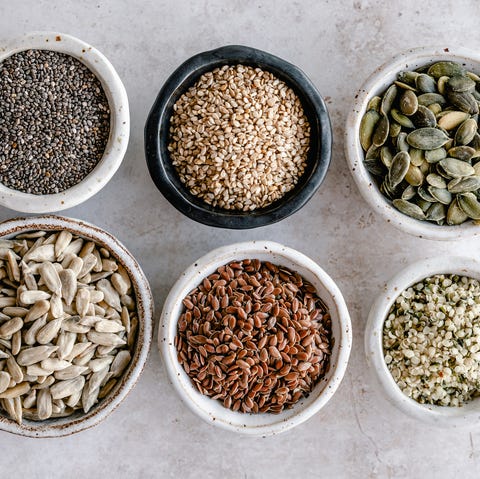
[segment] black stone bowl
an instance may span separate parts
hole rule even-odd
[[[313,84],[299,68],[277,57],[262,51],[248,47],[231,45],[198,54],[186,61],[170,76],[160,91],[148,117],[145,128],[145,153],[150,174],[157,187],[171,204],[187,216],[201,223],[211,226],[234,229],[245,229],[263,226],[277,222],[299,210],[314,194],[324,179],[329,166],[331,157],[332,135],[329,115],[323,99]],[[290,86],[300,99],[311,127],[310,144],[306,170],[295,187],[281,198],[266,207],[247,212],[213,207],[191,193],[181,181],[170,159],[167,148],[169,141],[169,124],[174,105],[181,95],[197,81],[201,75],[219,66],[241,64],[260,68],[270,72]]]

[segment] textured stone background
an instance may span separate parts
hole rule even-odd
[[[345,1],[321,0],[263,2],[246,0],[114,0],[108,1],[0,0],[0,38],[4,40],[32,30],[56,30],[78,36],[101,50],[111,60],[124,82],[129,95],[132,121],[131,141],[124,162],[112,181],[95,197],[64,214],[91,221],[119,236],[144,267],[155,294],[158,315],[171,284],[191,262],[215,247],[246,239],[276,239],[311,256],[337,281],[344,294],[352,316],[354,343],[347,375],[332,401],[311,420],[286,434],[268,439],[245,438],[204,424],[182,404],[167,381],[156,346],[152,348],[147,367],[136,388],[114,414],[98,427],[68,438],[41,440],[24,439],[0,432],[0,477],[58,477],[231,478],[304,477],[347,478],[476,477],[480,461],[480,433],[472,430],[441,430],[415,422],[389,404],[367,369],[363,351],[363,330],[369,307],[386,279],[410,262],[433,255],[479,253],[478,241],[439,243],[408,237],[374,215],[359,195],[347,169],[343,152],[343,127],[356,89],[377,66],[402,49],[433,44],[480,47],[479,4],[476,0],[441,1],[437,0],[390,2],[374,0]],[[148,175],[143,152],[143,126],[150,107],[161,85],[175,68],[192,54],[229,43],[245,44],[269,51],[298,65],[309,75],[328,102],[334,129],[334,150],[331,169],[319,192],[300,212],[276,225],[246,232],[218,230],[197,224],[178,213],[155,188]],[[0,220],[16,215],[12,211],[0,210]]]

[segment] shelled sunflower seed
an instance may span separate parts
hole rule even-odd
[[[480,98],[480,77],[454,62],[442,61],[414,71],[402,71],[382,95],[371,98],[361,122],[359,134],[361,145],[365,153],[364,165],[375,179],[382,194],[390,200],[395,208],[409,216],[443,225],[458,225],[468,220],[480,221],[480,135],[478,131],[478,122]]]
[[[20,424],[23,418],[40,421],[53,417],[66,417],[79,410],[86,413],[112,390],[130,362],[136,338],[138,319],[131,281],[126,270],[107,249],[96,243],[63,230],[55,232],[36,231],[18,235],[12,239],[0,239],[0,409]]]

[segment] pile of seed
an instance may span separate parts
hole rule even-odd
[[[77,184],[90,173],[102,157],[109,137],[110,115],[108,102],[100,82],[86,66],[71,56],[52,51],[40,50],[27,50],[12,55],[0,62],[0,182],[12,189],[37,195],[59,193]]]
[[[403,71],[382,96],[373,97],[360,124],[360,141],[365,153],[364,163],[369,172],[374,176],[381,191],[399,211],[416,219],[434,222],[440,225],[458,225],[470,219],[480,221],[480,135],[478,131],[478,120],[480,97],[480,77],[454,62],[441,61],[416,71]]]
[[[475,279],[453,275],[435,275],[424,280],[402,292],[393,305],[384,324],[383,333],[383,344],[386,363],[395,381],[405,394],[421,403],[445,406],[460,406],[480,395],[480,283]]]
[[[314,287],[298,274],[270,263],[247,259],[222,266],[209,276],[183,300],[185,309],[179,320],[175,342],[179,361],[200,392],[222,402],[225,407],[236,411],[256,413],[279,413],[285,408],[290,408],[301,398],[308,395],[316,384],[323,378],[328,369],[333,340],[331,336],[331,319],[325,305],[317,295]]]
[[[309,148],[310,127],[299,99],[293,90],[269,72],[243,65],[227,66],[205,73],[174,105],[174,111],[170,120],[170,136],[168,149],[173,163],[181,180],[193,194],[211,205],[230,210],[249,211],[267,206],[282,197],[295,186],[304,172]]]
[[[113,389],[130,361],[135,342],[138,320],[131,282],[127,272],[109,250],[91,241],[83,239],[65,230],[58,232],[39,231],[19,235],[10,240],[0,239],[0,409],[20,424],[23,418],[39,421],[51,418],[68,416],[80,410],[86,413]]]

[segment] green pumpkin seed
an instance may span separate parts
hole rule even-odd
[[[372,143],[376,146],[382,146],[386,141],[388,137],[389,131],[389,121],[386,116],[382,116],[378,122],[375,129],[374,133],[372,137]]]
[[[460,207],[457,198],[454,198],[447,211],[446,221],[448,225],[458,225],[463,223],[469,218]]]
[[[437,221],[442,220],[446,217],[446,206],[443,204],[439,203],[435,203],[430,206],[426,212],[426,216],[427,220],[433,221]]]
[[[386,146],[385,146],[381,148],[380,153],[380,158],[382,163],[388,168],[390,168],[392,163],[393,158],[393,154],[391,152],[390,148]]]
[[[380,148],[372,144],[365,154],[365,159],[369,160],[370,159],[376,159],[380,157]]]
[[[401,183],[405,176],[409,168],[410,164],[410,158],[407,152],[401,151],[395,155],[388,173],[388,182],[391,188],[394,188]]]
[[[447,157],[447,152],[445,148],[438,148],[431,150],[425,151],[425,158],[428,163],[436,163],[441,160]]]
[[[407,136],[408,135],[404,132],[401,132],[398,136],[397,138],[396,145],[398,151],[409,151],[409,146],[406,140]]]
[[[431,127],[435,127],[437,123],[435,115],[430,109],[420,104],[416,112],[412,117],[413,122],[416,128],[420,128]]]
[[[443,76],[451,77],[455,75],[461,75],[465,74],[465,69],[459,64],[455,62],[445,61],[440,61],[430,66],[427,73],[437,79]]]
[[[424,150],[431,150],[439,148],[443,146],[450,138],[442,131],[436,128],[421,128],[411,132],[407,136],[407,141],[412,147]]]
[[[442,112],[442,107],[440,104],[436,103],[429,104],[427,108],[437,117],[438,114]]]
[[[379,112],[381,103],[382,100],[380,96],[375,96],[371,98],[367,106],[367,111],[369,110],[373,110]]]
[[[477,102],[471,93],[465,92],[459,92],[447,91],[447,97],[451,104],[456,107],[460,110],[473,115],[479,113],[479,107]]]
[[[455,146],[457,147],[450,148],[448,151],[448,156],[451,157],[459,159],[465,161],[469,161],[474,155],[476,150],[471,147],[467,146]]]
[[[436,201],[446,205],[450,204],[452,200],[452,194],[445,188],[437,188],[433,186],[428,186],[428,191],[431,195]]]
[[[470,92],[475,89],[475,82],[467,76],[461,75],[453,75],[448,81],[448,86],[452,91],[457,92]]]
[[[423,73],[421,74],[420,74],[416,77],[415,82],[417,89],[424,93],[432,93],[436,92],[436,83],[434,78],[429,75]]]
[[[446,85],[448,81],[450,78],[447,76],[443,76],[439,78],[437,82],[437,88],[439,93],[443,95],[445,94],[446,90]]]
[[[389,113],[396,98],[398,90],[397,86],[393,83],[387,90],[383,96],[380,108],[380,112],[385,116]]]
[[[417,97],[419,105],[428,106],[434,103],[438,103],[438,104],[442,105],[446,104],[446,98],[441,95],[437,93],[425,93]]]
[[[438,119],[438,126],[448,131],[456,128],[462,123],[469,118],[469,114],[462,111],[448,111]]]
[[[473,175],[475,172],[474,168],[468,163],[464,161],[452,158],[447,158],[440,160],[438,164],[445,173],[452,178],[456,178]]]
[[[411,163],[415,166],[421,166],[425,159],[425,152],[422,150],[414,148],[410,148],[409,152],[410,156]]]
[[[413,85],[415,84],[415,80],[419,73],[414,71],[400,71],[398,75],[398,80],[404,83],[410,84]]]
[[[430,173],[426,178],[427,183],[432,186],[438,188],[443,189],[447,188],[447,184],[444,178],[441,176],[435,173]]]
[[[416,194],[416,190],[417,191],[415,187],[411,185],[408,185],[403,192],[401,196],[401,198],[408,201],[414,198]]]
[[[372,174],[376,176],[380,176],[382,177],[385,175],[386,171],[385,167],[383,166],[381,162],[378,161],[378,159],[364,159],[363,163],[366,169]]]
[[[395,122],[393,122],[390,124],[389,135],[390,137],[395,138],[400,134],[401,130],[401,125]]]
[[[418,186],[417,193],[418,195],[422,200],[427,201],[432,203],[435,202],[435,199],[428,191],[424,186],[420,186],[419,188]]]
[[[458,128],[455,135],[455,143],[458,145],[467,145],[473,140],[474,136],[477,131],[477,122],[473,119],[468,119],[463,122]]]
[[[391,115],[393,119],[403,127],[411,129],[415,127],[411,119],[406,116],[396,109],[392,108],[390,112]]]
[[[478,201],[476,196],[472,193],[468,192],[457,196],[459,206],[464,212],[468,217],[476,220],[480,220],[480,202]]]
[[[394,207],[404,214],[416,219],[422,220],[426,219],[424,213],[420,207],[415,204],[403,199],[396,199],[392,202]]]
[[[371,109],[366,112],[362,118],[360,125],[360,142],[364,151],[367,151],[370,147],[372,143],[372,138],[375,128],[381,117],[379,113],[375,110]]]
[[[468,177],[455,178],[448,183],[448,191],[455,194],[457,193],[474,192],[480,188],[480,176],[473,175]]]
[[[426,213],[430,207],[434,204],[434,199],[433,202],[422,200],[424,199],[419,198],[416,200],[416,204],[421,208],[424,213]]]
[[[404,90],[407,90],[415,92],[417,91],[416,88],[406,83],[396,80],[395,79],[394,83],[396,86]]]

